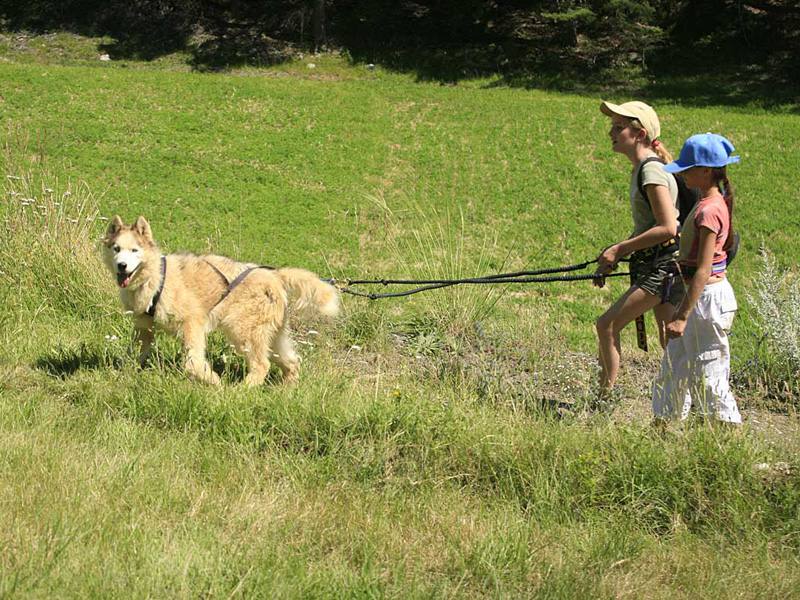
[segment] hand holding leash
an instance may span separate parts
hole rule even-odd
[[[598,270],[603,269],[607,269],[607,271],[600,271],[606,273],[616,269],[618,263],[621,257],[619,255],[619,247],[617,244],[613,244],[602,251],[597,259],[599,265]]]
[[[608,274],[609,271],[601,268],[599,265],[595,271],[595,275],[602,275],[597,277],[592,280],[592,283],[595,287],[602,288],[604,287],[606,282],[604,275]]]
[[[607,275],[616,269],[618,265],[618,259],[616,255],[616,245],[608,246],[599,254],[597,260],[598,266],[595,271],[595,274],[600,275]],[[592,281],[595,287],[602,288],[605,286],[605,277],[598,277]]]

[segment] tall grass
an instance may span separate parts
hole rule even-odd
[[[54,342],[64,336],[70,352],[86,353],[86,344],[70,342],[70,324],[87,329],[102,328],[109,340],[126,336],[127,324],[113,318],[118,314],[114,287],[98,260],[97,244],[104,225],[98,214],[96,197],[85,184],[61,180],[51,172],[18,132],[11,131],[2,157],[3,207],[0,213],[0,303],[3,307],[0,316],[0,362],[12,364],[22,356],[31,357],[41,350],[41,338]],[[104,365],[112,364],[107,356]]]
[[[11,148],[7,141],[2,162],[4,208],[0,228],[0,278],[7,306],[32,313],[43,310],[72,314],[79,318],[95,318],[98,312],[98,306],[107,306],[113,287],[101,271],[97,258],[97,245],[103,225],[98,213],[97,199],[85,183],[63,182],[36,159],[26,161],[26,148]]]
[[[382,198],[370,197],[373,210],[369,217],[380,222],[384,236],[381,242],[388,250],[393,259],[395,274],[381,277],[388,279],[452,280],[485,275],[496,271],[498,264],[493,259],[498,249],[498,239],[485,236],[477,242],[467,229],[463,213],[459,211],[455,214],[448,209],[440,211],[433,207],[423,207],[414,203],[401,217],[395,214]],[[415,316],[407,333],[432,335],[431,344],[441,343],[445,337],[452,341],[474,334],[476,326],[491,312],[496,303],[504,294],[506,287],[501,285],[481,286],[458,285],[422,293],[414,298]],[[415,285],[395,285],[387,289],[376,286],[367,289],[378,293],[402,291],[421,286]],[[425,352],[424,340],[420,349]]]

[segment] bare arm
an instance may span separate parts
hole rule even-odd
[[[636,236],[613,245],[602,252],[598,258],[599,271],[608,273],[619,260],[638,250],[649,248],[668,240],[677,234],[677,222],[674,215],[674,206],[669,193],[669,189],[665,186],[649,184],[645,188],[653,214],[656,221],[656,225]]]
[[[681,304],[676,310],[672,320],[666,326],[666,333],[669,338],[682,337],[687,321],[711,275],[716,238],[716,233],[702,226],[699,231],[698,262],[698,267],[690,282],[685,296]]]

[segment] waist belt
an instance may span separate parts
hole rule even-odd
[[[698,267],[681,264],[680,266],[683,276],[690,279],[693,278],[697,271]],[[727,260],[720,261],[722,262],[712,264],[711,276],[716,275],[722,273],[726,270],[727,264]]]
[[[631,257],[631,261],[642,262],[651,260],[663,255],[670,254],[679,251],[679,238],[676,236],[657,245],[634,252]]]

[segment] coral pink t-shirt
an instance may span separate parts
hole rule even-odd
[[[699,200],[687,217],[681,230],[679,260],[680,264],[689,267],[697,267],[700,233],[700,228],[710,229],[716,236],[712,268],[712,275],[721,275],[725,273],[727,254],[723,248],[730,232],[730,208],[721,193],[716,191],[710,195]]]

